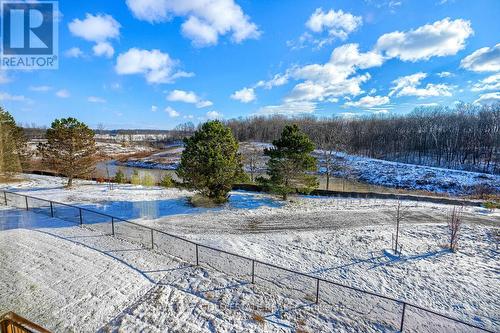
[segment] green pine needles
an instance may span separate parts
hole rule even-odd
[[[242,179],[244,173],[240,154],[238,152],[238,143],[229,128],[225,126],[218,120],[206,122],[192,137],[184,139],[185,147],[177,173],[178,177],[182,179],[186,187],[196,190],[202,195],[210,199],[216,203],[222,203],[227,201],[229,192],[232,188],[233,184]]]
[[[314,149],[314,144],[306,134],[305,135],[295,123],[294,125],[287,125],[282,132],[280,139],[273,141],[273,148],[265,149],[264,154],[270,158],[267,165],[267,172],[268,178],[260,177],[258,180],[266,189],[281,196],[285,201],[290,193],[309,193],[313,190],[318,187],[318,182],[316,177],[313,173],[317,170],[317,160],[311,154]]]

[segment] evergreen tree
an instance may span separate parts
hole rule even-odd
[[[125,175],[122,169],[118,169],[114,177],[114,182],[119,184],[123,184],[126,183],[127,180]]]
[[[27,143],[22,128],[17,126],[14,119],[11,114],[0,107],[0,174],[8,174],[22,171],[22,167],[28,158],[27,149]]]
[[[206,123],[191,137],[184,139],[185,147],[177,173],[187,187],[199,191],[202,195],[211,199],[217,203],[221,203],[227,201],[229,192],[235,182],[241,179],[243,173],[241,157],[238,151],[238,143],[235,139],[230,129],[225,126],[219,121],[210,121]]]
[[[39,145],[38,148],[45,164],[52,169],[62,174],[68,178],[67,186],[71,188],[74,177],[87,177],[93,172],[95,167],[97,150],[93,131],[85,124],[74,118],[56,119],[47,131],[46,136],[47,142]]]
[[[297,192],[308,193],[318,186],[317,177],[307,172],[313,172],[317,170],[317,161],[311,154],[314,149],[314,144],[305,133],[302,132],[296,124],[285,126],[280,138],[272,142],[274,147],[264,150],[264,154],[270,158],[267,165],[267,169],[268,179],[259,178],[261,182],[272,192],[279,194],[286,200],[289,193]]]

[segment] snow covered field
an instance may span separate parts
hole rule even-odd
[[[337,158],[344,160],[349,169],[337,172],[336,175],[342,177],[350,177],[371,184],[376,185],[441,193],[447,193],[456,195],[469,194],[474,186],[482,184],[487,184],[495,189],[500,194],[500,175],[496,175],[458,170],[448,169],[381,160],[338,153]],[[320,151],[316,151],[318,159],[321,159]]]
[[[403,224],[400,238],[403,245],[403,256],[397,259],[388,253],[394,228],[394,201],[301,197],[289,202],[277,201],[267,195],[247,192],[234,192],[227,207],[215,209],[192,208],[186,202],[190,192],[171,189],[147,188],[123,185],[110,190],[104,185],[81,182],[72,190],[62,190],[63,179],[26,175],[27,181],[12,185],[10,189],[38,197],[81,205],[122,217],[206,244],[295,270],[407,301],[496,331],[500,330],[500,303],[497,296],[500,285],[499,260],[495,236],[500,227],[500,213],[469,206],[464,213],[464,225],[458,253],[450,253],[441,246],[448,241],[446,221],[450,206],[405,202],[407,216]],[[43,324],[62,320],[54,326],[46,326],[60,332],[64,326],[74,329],[78,319],[87,318],[88,330],[96,330],[107,323],[110,329],[160,331],[167,325],[178,331],[292,331],[299,329],[307,332],[326,331],[395,331],[401,309],[392,303],[369,308],[369,302],[360,295],[325,289],[323,297],[342,294],[346,304],[322,304],[314,306],[307,296],[299,301],[249,285],[227,275],[185,265],[132,244],[66,224],[61,225],[44,217],[14,218],[32,213],[9,210],[2,210],[0,231],[0,250],[5,253],[0,264],[19,275],[13,279],[1,277],[0,294],[14,288],[39,290],[36,299],[49,296],[48,311],[24,299],[14,304]],[[73,279],[82,280],[85,288],[60,288]],[[98,313],[89,314],[100,301],[111,298]],[[69,305],[59,312],[55,311],[57,300]],[[448,331],[435,326],[427,326],[428,331]],[[31,226],[40,231],[25,231]],[[302,291],[309,294],[310,285]],[[256,314],[264,318],[262,324]],[[412,331],[426,331],[422,327]]]

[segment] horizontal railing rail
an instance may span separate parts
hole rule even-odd
[[[385,295],[330,280],[273,264],[260,260],[241,255],[196,242],[170,233],[121,218],[87,208],[32,196],[9,191],[3,191],[4,205],[9,206],[8,195],[18,196],[24,199],[24,207],[13,206],[17,208],[23,208],[30,210],[29,199],[46,202],[50,205],[51,213],[52,217],[57,216],[54,213],[54,205],[58,205],[78,209],[80,225],[84,225],[85,221],[82,212],[87,212],[105,217],[111,219],[111,235],[116,236],[115,223],[123,223],[143,229],[150,233],[150,240],[146,240],[154,250],[155,246],[154,234],[155,232],[195,246],[194,260],[193,261],[197,266],[200,265],[200,258],[199,249],[204,249],[246,260],[251,263],[251,283],[254,284],[256,277],[260,278],[255,272],[256,264],[261,265],[316,281],[315,292],[315,303],[317,304],[321,301],[320,292],[320,283],[331,285],[392,302],[402,306],[401,319],[399,326],[399,331],[403,332],[404,325],[407,318],[406,308],[411,307],[425,312],[484,332],[495,333],[494,331],[473,324],[414,304]],[[99,224],[99,222],[94,223],[87,223],[87,225]],[[286,284],[280,287],[287,288]]]

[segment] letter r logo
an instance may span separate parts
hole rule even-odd
[[[53,47],[54,15],[52,3],[28,2],[2,2],[3,55],[17,55],[21,54],[26,55],[48,55],[53,54]]]

